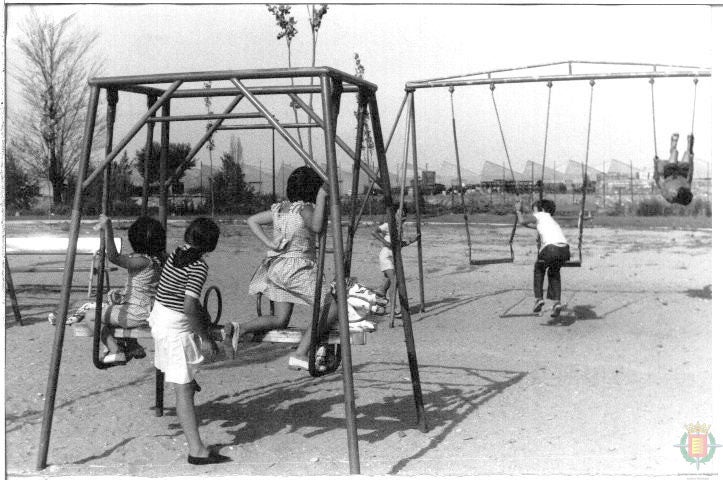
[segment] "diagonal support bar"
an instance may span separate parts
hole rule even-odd
[[[323,126],[323,121],[314,110],[297,95],[293,93],[289,94],[293,101],[297,103],[318,125]],[[340,137],[336,136],[335,138],[335,142],[353,161],[355,158],[355,153]],[[381,186],[379,178],[371,167],[362,162],[361,167],[368,176],[370,178],[376,183]]]
[[[207,129],[205,133],[199,141],[189,152],[189,153],[173,174],[168,179],[165,183],[166,187],[170,186],[174,182],[181,176],[185,169],[186,164],[195,156],[206,143],[213,134],[221,125],[224,119],[225,118],[219,118]],[[224,111],[222,115],[230,114],[233,110],[243,98],[243,95],[238,95],[231,101]]]
[[[307,165],[311,168],[321,177],[324,182],[328,184],[329,180],[326,173],[311,157],[303,148],[286,130],[262,103],[237,79],[234,78],[230,80],[246,97],[249,101],[269,122],[274,128],[301,157]]]
[[[169,100],[173,93],[180,87],[183,82],[179,80],[173,83],[156,101],[137,123],[136,122],[128,133],[105,158],[101,164],[83,181],[82,188],[85,189],[89,187],[102,172],[128,144],[143,127],[146,123],[165,102]]]

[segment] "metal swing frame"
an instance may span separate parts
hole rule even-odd
[[[425,432],[427,428],[400,247],[392,204],[391,188],[376,96],[376,85],[353,75],[328,67],[294,68],[173,73],[114,77],[91,78],[88,82],[90,88],[82,154],[79,162],[77,186],[72,208],[69,241],[59,307],[59,318],[64,319],[67,315],[80,226],[83,192],[102,175],[103,181],[102,212],[108,213],[110,172],[111,163],[143,127],[147,125],[145,173],[147,173],[155,123],[161,122],[161,153],[159,161],[159,219],[165,228],[167,222],[168,188],[183,172],[183,164],[167,179],[167,165],[170,125],[174,121],[213,121],[185,159],[190,162],[226,119],[264,118],[267,122],[241,128],[273,128],[292,148],[327,184],[330,192],[326,214],[330,214],[333,233],[335,279],[337,286],[344,286],[351,264],[352,242],[357,222],[352,222],[348,231],[347,250],[344,249],[336,151],[337,146],[354,160],[353,194],[357,193],[359,174],[361,169],[382,188],[391,235],[393,256],[397,274],[405,337],[418,425]],[[350,474],[360,473],[350,341],[346,305],[346,288],[337,289],[348,451]],[[41,470],[46,467],[65,330],[62,320],[56,325],[44,405],[41,435],[36,467]],[[146,95],[148,109],[117,144],[112,143],[118,92]],[[288,95],[293,102],[309,114],[313,121],[307,124],[282,124],[258,99],[265,95]],[[233,97],[223,113],[171,116],[171,101],[176,98]],[[342,93],[355,93],[358,106],[356,148],[352,149],[337,136],[337,121]],[[105,157],[94,171],[89,171],[94,129],[101,88],[106,90],[108,102]],[[324,130],[326,170],[321,167],[288,132],[288,128],[318,128]],[[361,121],[367,109],[370,117],[378,164],[378,173],[361,161]],[[320,117],[300,98],[299,94],[320,94],[323,113]],[[218,88],[179,88],[184,82],[211,82],[230,82],[230,86]],[[275,79],[312,78],[312,85],[278,85]],[[245,98],[256,110],[252,113],[233,113],[234,109]],[[144,176],[142,212],[148,212],[148,174]],[[320,289],[317,287],[312,328],[318,324]],[[104,237],[101,237],[101,267],[104,262]],[[270,81],[260,86],[249,86],[246,82]],[[321,253],[325,249],[326,235],[320,237]],[[163,384],[163,376],[157,372],[156,387]],[[322,263],[318,272],[324,272]],[[102,279],[98,287],[102,292]]]
[[[559,62],[536,64],[519,67],[503,68],[421,80],[408,81],[405,85],[405,95],[402,106],[408,101],[413,105],[415,92],[419,89],[450,88],[466,86],[549,82],[564,81],[579,81],[668,78],[693,77],[711,77],[711,69],[706,67],[630,62],[600,62],[573,60]],[[576,73],[582,67],[600,67],[613,66],[630,68],[630,71],[612,73],[603,71],[592,73]],[[413,108],[410,109],[412,126],[412,156],[416,182],[417,173],[416,120]],[[566,72],[561,74],[523,75],[522,72],[550,67],[565,68]],[[418,244],[419,255],[421,260],[422,245],[420,232],[420,240]],[[583,220],[583,212],[578,219],[580,230]],[[423,288],[422,273],[420,266],[420,288]],[[578,261],[572,261],[566,266],[577,266]],[[418,197],[418,189],[414,188],[414,195]],[[581,254],[581,236],[578,247]],[[586,181],[583,190],[587,188]]]

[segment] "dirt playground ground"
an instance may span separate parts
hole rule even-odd
[[[712,421],[711,300],[712,230],[634,230],[591,226],[586,228],[583,267],[563,269],[564,323],[548,324],[549,316],[531,316],[534,231],[523,229],[517,233],[515,264],[468,267],[463,225],[427,224],[423,226],[425,309],[419,312],[420,289],[415,246],[404,250],[404,261],[428,432],[419,431],[402,328],[383,319],[365,345],[352,347],[361,473],[367,475],[502,475],[693,476],[721,472],[723,451],[696,470],[677,447],[688,423]],[[46,317],[56,306],[59,291],[17,285],[25,326],[16,325],[6,305],[5,356],[6,471],[10,477],[114,475],[147,477],[261,475],[346,475],[349,471],[341,373],[315,379],[287,368],[288,344],[249,344],[239,357],[208,365],[198,377],[203,389],[196,397],[203,439],[234,459],[232,463],[214,466],[187,465],[185,441],[175,412],[173,388],[166,387],[164,417],[154,417],[153,342],[142,340],[150,355],[125,366],[99,371],[91,364],[91,341],[66,331],[50,444],[47,470],[36,472],[44,400],[54,332]],[[223,322],[255,316],[254,299],[247,294],[248,281],[264,252],[246,226],[224,223],[218,249],[209,257],[211,283],[223,291]],[[373,287],[380,281],[376,246],[366,226],[357,233],[352,274],[362,283]],[[509,227],[474,225],[475,257],[504,256]],[[62,226],[8,222],[5,235],[67,235]],[[15,284],[60,284],[60,274],[17,274]],[[169,246],[178,244],[185,225],[180,221],[171,223]],[[85,274],[78,274],[72,301],[83,301]],[[298,308],[291,323],[304,326],[310,314],[309,308]],[[50,261],[43,258],[8,257],[11,265]],[[112,273],[112,285],[123,282],[122,272]],[[713,425],[711,432],[723,438],[723,425]],[[84,223],[82,235],[98,235]],[[574,229],[567,229],[572,245],[577,244]],[[116,230],[128,249],[125,229]],[[88,257],[78,257],[77,266],[87,265]]]

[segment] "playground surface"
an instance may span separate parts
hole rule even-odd
[[[454,475],[693,476],[720,472],[721,453],[697,469],[676,447],[690,422],[712,423],[712,230],[644,230],[586,227],[583,267],[563,269],[563,298],[567,306],[560,323],[548,324],[549,314],[532,317],[532,267],[535,251],[534,231],[520,228],[515,241],[516,263],[478,267],[467,266],[464,226],[431,224],[423,226],[425,311],[420,313],[416,246],[404,249],[404,262],[428,431],[418,430],[401,320],[392,329],[386,316],[364,346],[352,346],[361,474]],[[59,292],[19,285],[25,283],[59,285],[61,275],[17,274],[14,279],[26,325],[17,326],[7,305],[5,366],[6,470],[9,477],[122,475],[126,476],[347,475],[349,471],[341,373],[315,379],[286,367],[289,345],[248,343],[238,357],[207,365],[197,378],[203,389],[196,397],[202,439],[233,458],[233,463],[202,467],[187,465],[185,441],[175,412],[173,388],[166,387],[164,417],[153,416],[154,375],[152,341],[140,340],[150,355],[125,366],[99,371],[91,363],[91,340],[66,332],[46,471],[36,472],[43,405],[54,332],[46,317],[56,306]],[[223,294],[223,322],[255,316],[254,298],[247,294],[248,280],[265,252],[245,225],[224,223],[218,249],[209,256],[209,284],[219,285]],[[375,286],[381,279],[377,266],[378,247],[365,226],[357,233],[352,274],[366,286]],[[472,226],[475,258],[504,256],[509,226]],[[6,223],[6,236],[68,235],[62,224]],[[169,224],[169,249],[181,240],[183,222]],[[306,325],[311,308],[297,308],[291,325]],[[78,274],[72,302],[84,301],[84,274]],[[10,265],[39,261],[35,258],[9,257]],[[122,284],[124,272],[112,272],[111,284]],[[575,229],[565,229],[572,246],[576,246]],[[80,235],[98,235],[85,223]],[[116,229],[127,247],[126,230]],[[413,222],[407,223],[407,235],[413,235]],[[715,435],[723,426],[712,425]],[[76,265],[89,261],[79,257]]]

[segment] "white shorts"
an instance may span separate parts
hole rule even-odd
[[[391,249],[387,247],[383,247],[379,254],[379,266],[381,271],[383,272],[387,270],[394,270],[393,253]]]
[[[165,381],[178,384],[186,384],[191,382],[204,358],[201,352],[200,343],[200,337],[191,331],[189,323],[185,315],[165,307],[156,301],[148,320],[150,325],[155,347],[154,366],[165,373]]]

